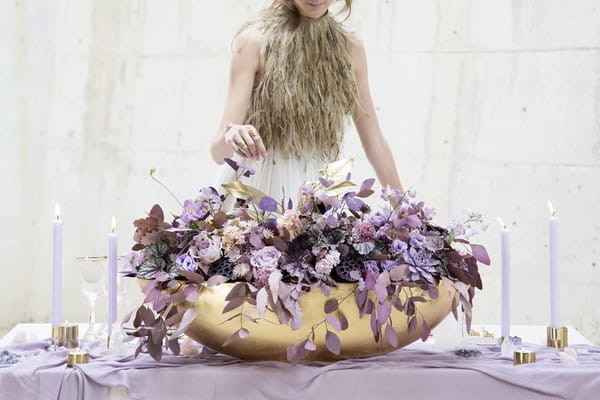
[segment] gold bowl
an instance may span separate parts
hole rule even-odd
[[[194,304],[187,303],[187,306],[196,306],[197,316],[185,332],[189,337],[215,350],[244,360],[255,361],[273,360],[286,361],[286,350],[288,345],[299,343],[309,335],[313,326],[325,318],[324,304],[330,298],[341,299],[355,291],[357,284],[340,283],[337,288],[332,288],[329,297],[325,297],[319,289],[301,295],[299,301],[303,315],[301,328],[295,331],[288,325],[279,324],[277,317],[273,312],[267,309],[262,320],[252,321],[239,317],[227,320],[241,312],[258,319],[256,308],[246,302],[240,306],[223,314],[222,311],[228,302],[224,299],[236,283],[226,283],[211,287],[201,286],[199,298]],[[427,302],[415,303],[418,324],[413,333],[408,334],[408,320],[405,314],[392,307],[391,319],[398,336],[398,348],[390,346],[384,338],[379,343],[375,342],[370,325],[370,316],[366,315],[360,318],[354,295],[350,295],[333,314],[334,316],[341,311],[349,322],[348,329],[338,332],[328,328],[338,335],[341,345],[340,355],[336,355],[328,351],[325,344],[326,327],[323,323],[315,329],[315,349],[302,361],[333,361],[345,359],[365,357],[387,353],[411,343],[419,338],[424,319],[431,330],[448,315],[457,292],[454,288],[450,289],[442,282],[438,285],[439,296],[433,301],[426,296]],[[241,327],[248,329],[249,335],[245,338],[236,340],[224,346],[224,342]],[[369,291],[369,297],[375,304],[377,300],[374,291]],[[406,296],[401,293],[400,298],[404,304]]]

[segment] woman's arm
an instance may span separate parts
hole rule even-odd
[[[368,79],[368,74],[366,54],[362,42],[357,39],[354,46],[352,58],[354,71],[358,88],[359,100],[362,109],[356,111],[353,115],[354,122],[360,138],[362,146],[369,161],[374,169],[377,176],[382,186],[389,185],[392,189],[397,189],[404,193],[398,174],[392,153],[388,144],[380,129],[372,99]]]
[[[211,144],[211,155],[216,163],[222,164],[225,158],[231,157],[235,151],[242,156],[256,159],[266,156],[266,151],[262,140],[252,127],[248,125],[238,125],[243,124],[249,106],[255,78],[259,68],[259,57],[261,41],[261,37],[258,31],[248,28],[239,34],[234,43],[230,69],[229,87],[224,110],[221,121]],[[243,146],[237,146],[240,142]]]

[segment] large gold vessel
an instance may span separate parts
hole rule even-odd
[[[222,315],[226,303],[225,298],[235,283],[226,283],[212,287],[201,287],[199,299],[194,305],[198,311],[197,316],[185,333],[193,339],[217,351],[246,360],[256,361],[273,360],[286,361],[286,346],[301,342],[311,332],[311,328],[325,318],[324,305],[329,298],[341,299],[356,289],[356,284],[342,283],[332,289],[329,297],[325,297],[320,290],[314,290],[301,296],[299,300],[303,315],[303,324],[299,330],[292,330],[290,326],[279,324],[276,315],[267,309],[263,319],[256,323],[244,318],[237,317],[227,321],[231,317],[242,312],[258,319],[256,308],[247,303]],[[370,315],[360,318],[353,293],[338,306],[349,322],[349,328],[341,332],[334,331],[339,337],[341,344],[341,351],[339,355],[334,355],[327,350],[325,344],[326,327],[323,323],[315,329],[315,338],[316,350],[311,352],[305,360],[334,361],[343,359],[364,357],[387,353],[396,349],[388,344],[385,339],[379,343],[375,343],[370,326]],[[421,327],[424,319],[431,330],[451,312],[452,301],[457,294],[456,289],[448,289],[445,284],[440,283],[438,297],[434,300],[422,303],[416,303],[418,326],[414,333],[408,334],[406,315],[393,308],[391,318],[398,335],[398,349],[420,338]],[[250,332],[246,339],[238,339],[223,347],[223,343],[242,326]],[[378,301],[373,291],[368,294],[373,302]]]

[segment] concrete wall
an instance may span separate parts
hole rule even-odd
[[[383,129],[394,149],[403,184],[416,189],[420,197],[438,209],[438,222],[445,225],[465,207],[483,212],[491,227],[478,241],[487,246],[494,262],[483,270],[485,289],[476,299],[475,322],[499,323],[499,235],[495,216],[500,215],[512,228],[513,256],[513,323],[547,324],[549,317],[548,295],[547,200],[552,200],[561,218],[560,258],[563,319],[600,345],[600,212],[600,2],[593,0],[357,0],[350,24],[361,34],[367,46],[372,90]],[[191,196],[197,188],[210,183],[215,168],[208,153],[208,144],[220,118],[227,82],[231,37],[240,24],[260,9],[265,1],[147,0],[0,0],[0,166],[4,180],[0,206],[2,264],[0,270],[2,278],[0,326],[5,328],[21,321],[47,321],[50,313],[51,227],[54,204],[60,203],[65,223],[65,319],[85,320],[87,312],[74,257],[104,253],[111,216],[116,214],[122,254],[131,245],[132,221],[156,202],[175,212],[178,205],[147,175],[151,167],[181,197]],[[374,175],[351,129],[345,148],[356,160],[356,175],[363,177]],[[126,307],[133,307],[140,295],[132,286]],[[103,297],[97,311],[103,314]]]

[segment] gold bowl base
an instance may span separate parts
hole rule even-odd
[[[310,334],[312,327],[325,319],[324,304],[330,298],[342,299],[350,293],[356,290],[357,284],[343,283],[332,289],[329,297],[325,297],[320,290],[314,290],[301,296],[299,300],[303,315],[301,328],[293,331],[290,326],[279,324],[277,316],[268,308],[264,315],[264,319],[253,322],[245,318],[236,317],[228,321],[227,320],[240,312],[254,318],[258,318],[256,308],[247,302],[223,315],[222,311],[228,302],[224,299],[236,283],[225,283],[217,286],[201,288],[199,298],[194,305],[197,310],[197,316],[185,333],[191,338],[216,351],[242,359],[252,361],[263,361],[267,360],[286,361],[286,349],[291,344],[298,344]],[[341,347],[340,355],[336,355],[328,351],[325,344],[326,326],[322,324],[316,327],[314,341],[316,348],[302,361],[335,361],[345,359],[366,357],[388,353],[413,342],[419,338],[424,319],[430,331],[449,314],[457,290],[439,282],[439,296],[434,300],[422,303],[415,303],[418,326],[412,334],[408,334],[408,320],[405,314],[392,307],[391,319],[398,336],[398,348],[390,346],[384,338],[379,343],[375,342],[370,325],[370,314],[360,318],[354,294],[350,295],[332,315],[336,316],[341,311],[350,323],[348,329],[338,332],[331,327],[327,328],[336,333],[340,339]],[[224,342],[242,326],[250,332],[245,339],[238,339],[223,347]],[[371,291],[368,296],[375,304],[377,301],[375,293]],[[400,298],[405,303],[406,296],[401,293]]]

